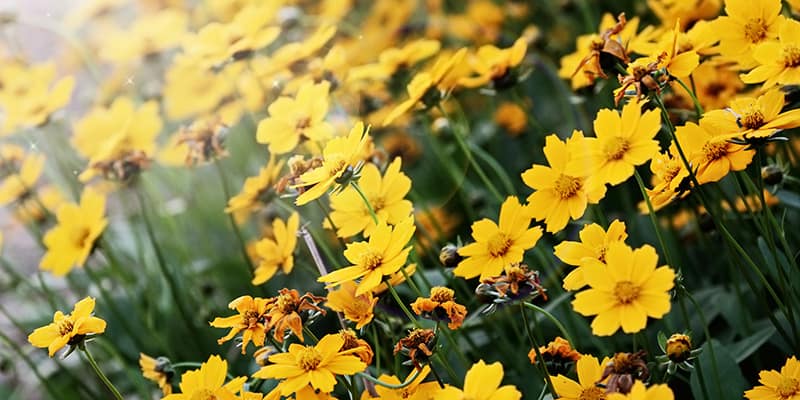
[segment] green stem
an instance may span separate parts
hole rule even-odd
[[[688,87],[682,80],[676,77],[672,77],[689,95],[693,101],[698,120],[700,119],[704,112],[702,107],[700,103],[693,90]]]
[[[373,221],[377,226],[378,222],[379,224],[377,216],[371,204],[356,181],[351,181],[351,185],[356,191],[359,195],[366,206],[373,220]]]
[[[125,400],[120,393],[114,385],[100,369],[95,360],[88,349],[85,343],[82,343],[79,347],[86,357],[86,358],[94,371],[105,385],[112,393],[117,400]]]
[[[247,245],[234,219],[233,213],[226,213],[227,217],[237,239],[237,240],[241,254],[248,268],[246,272],[246,276],[249,281],[251,279],[255,269],[251,259],[250,258],[247,251]],[[220,162],[216,157],[213,162],[221,181],[226,203],[227,204],[231,197],[231,193],[228,181]]]
[[[570,344],[574,349],[576,345],[574,341],[568,331],[560,321],[556,318],[549,312],[540,307],[528,302],[522,302],[523,306],[542,314],[552,322],[554,323],[564,337]]]
[[[409,310],[404,303],[395,289],[388,280],[384,281],[389,291],[396,302],[410,321],[413,323],[416,328],[421,328],[419,322]]]
[[[667,261],[667,264],[673,267],[679,269],[677,265],[674,264],[674,261],[671,257],[670,253],[667,248],[663,237],[661,233],[661,229],[659,224],[653,207],[645,187],[644,182],[637,170],[634,170],[634,175],[648,209],[648,213],[660,246],[663,253]]]
[[[393,384],[385,382],[373,377],[370,375],[359,371],[356,375],[369,381],[373,383],[390,389],[401,389],[406,387],[413,383],[421,371],[419,369],[415,369],[406,379],[403,383],[397,384]]]
[[[550,375],[543,357],[539,349],[539,346],[535,338],[530,329],[530,328],[525,310],[525,305],[528,303],[522,302],[520,305],[520,311],[528,338],[533,349],[536,355],[537,364],[541,366],[542,373],[545,375],[546,386],[549,387],[554,399],[559,397],[551,380]]]

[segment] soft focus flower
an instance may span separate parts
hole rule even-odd
[[[581,266],[584,259],[594,259],[605,265],[605,256],[611,244],[624,242],[627,237],[625,222],[613,220],[606,231],[599,224],[586,224],[579,234],[580,242],[565,241],[554,247],[554,254],[565,263],[576,267],[564,279],[563,286],[565,290],[579,290],[586,285]]]
[[[744,395],[748,400],[796,400],[800,399],[800,362],[793,356],[787,359],[780,372],[773,370],[762,370],[759,374],[759,385],[745,392]]]
[[[263,346],[266,336],[266,328],[265,317],[269,300],[261,298],[248,296],[242,296],[235,299],[229,303],[228,307],[237,311],[237,315],[222,318],[218,317],[208,324],[213,327],[218,328],[231,328],[228,334],[218,340],[218,344],[222,344],[242,332],[242,342],[241,344],[242,354],[246,354],[246,349],[251,340],[255,345],[259,347]]]
[[[202,363],[199,369],[187,371],[181,376],[181,381],[179,385],[181,393],[177,394],[171,394],[163,398],[163,400],[184,400],[207,399],[220,399],[231,400],[236,399],[236,393],[241,391],[247,379],[246,377],[237,377],[226,383],[225,382],[228,370],[228,363],[217,355],[211,355],[207,361]]]
[[[282,169],[284,165],[284,161],[272,156],[264,167],[260,169],[258,175],[246,179],[240,193],[230,198],[227,205],[225,212],[237,214],[244,213],[249,214],[257,210],[267,203],[274,191],[274,187],[277,183]]]
[[[425,316],[437,321],[444,321],[448,323],[448,328],[452,329],[456,329],[461,326],[467,313],[466,307],[455,302],[453,290],[445,287],[438,286],[431,288],[429,297],[425,298],[420,297],[411,304],[412,310],[418,315]]]
[[[259,285],[271,279],[279,269],[285,274],[290,274],[294,266],[294,258],[293,253],[295,249],[297,241],[297,233],[299,226],[299,214],[294,211],[286,221],[276,218],[272,224],[272,229],[273,237],[263,238],[255,244],[255,254],[259,261],[254,271],[254,276],[252,282],[255,285]]]
[[[174,372],[169,365],[169,360],[163,357],[153,358],[143,353],[140,353],[139,363],[143,376],[147,379],[156,382],[161,390],[164,396],[170,395],[173,390],[171,380],[174,374]]]
[[[508,385],[500,386],[504,373],[502,364],[498,362],[486,365],[481,359],[467,371],[464,381],[464,391],[448,385],[440,394],[441,398],[456,400],[518,400],[522,398],[522,393],[512,385]]]
[[[525,131],[528,123],[528,116],[526,110],[516,103],[510,102],[505,102],[499,105],[494,114],[494,120],[497,124],[508,132],[511,136],[517,136]]]
[[[95,299],[91,297],[86,297],[75,304],[72,313],[64,315],[61,311],[56,311],[53,317],[53,322],[43,327],[37,328],[28,336],[28,340],[34,347],[47,348],[50,358],[60,349],[67,345],[74,346],[80,345],[88,335],[94,335],[104,333],[106,326],[106,322],[100,318],[92,316],[95,304]]]
[[[46,123],[51,115],[58,110],[65,107],[69,103],[75,84],[75,78],[69,75],[54,82],[55,65],[51,63],[38,64],[28,67],[13,63],[8,63],[0,68],[0,108],[3,112],[3,120],[0,129],[0,136],[10,134],[20,128],[41,126]]]
[[[372,292],[366,292],[360,295],[355,294],[357,286],[353,281],[346,281],[341,284],[337,290],[330,291],[327,297],[327,301],[325,305],[332,310],[343,313],[344,317],[348,320],[356,323],[356,329],[361,329],[372,321],[374,315],[373,310],[379,299],[373,296]]]
[[[290,152],[301,142],[309,140],[319,142],[330,138],[333,134],[333,126],[325,120],[329,105],[328,93],[331,85],[327,82],[316,84],[308,83],[300,87],[295,97],[281,97],[274,101],[268,108],[269,116],[259,122],[256,137],[258,142],[268,144],[269,151],[274,154],[282,154]]]
[[[0,205],[5,205],[14,201],[22,200],[32,194],[35,189],[36,183],[42,174],[45,164],[45,156],[41,154],[26,154],[21,160],[21,164],[17,167],[17,162],[3,158],[2,176],[6,176],[0,184]]]
[[[458,82],[463,86],[471,88],[478,87],[493,81],[493,87],[500,89],[505,88],[516,83],[516,78],[509,76],[512,74],[511,70],[520,64],[524,57],[527,50],[527,41],[523,38],[518,38],[510,48],[504,49],[500,49],[490,44],[482,46],[478,49],[476,53],[468,56],[467,60],[473,72],[478,75],[463,78]]]

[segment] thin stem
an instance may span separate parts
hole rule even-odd
[[[377,216],[370,202],[365,195],[360,187],[357,182],[351,180],[351,185],[356,191],[359,195],[366,206],[373,220],[373,221],[377,226],[378,222],[379,224]]]
[[[233,213],[226,212],[227,217],[237,239],[242,256],[248,268],[246,275],[248,279],[252,278],[253,272],[255,268],[247,251],[247,245],[238,227],[234,218]],[[213,162],[221,181],[226,205],[231,198],[231,194],[229,184],[219,159],[215,158]]]
[[[550,390],[554,398],[558,398],[559,397],[552,382],[543,357],[539,349],[539,346],[535,338],[530,329],[530,328],[525,310],[525,301],[520,304],[520,311],[528,338],[533,349],[536,355],[537,364],[541,365],[542,372],[545,375],[546,385]]]
[[[365,379],[375,384],[391,389],[401,389],[406,387],[413,383],[421,371],[419,369],[415,369],[406,379],[403,383],[397,384],[393,384],[385,382],[373,377],[370,375],[359,371],[356,375]]]
[[[675,268],[679,268],[674,264],[674,260],[671,257],[670,253],[667,249],[666,244],[661,233],[661,229],[658,223],[655,212],[644,184],[643,180],[637,170],[634,170],[634,174],[642,195],[647,206],[649,216],[662,251],[669,265]]]
[[[560,321],[556,318],[549,312],[540,307],[528,302],[522,302],[523,306],[535,311],[543,314],[548,319],[555,324],[561,333],[574,349],[575,343],[568,331]]]
[[[395,289],[388,280],[385,283],[389,291],[396,302],[410,321],[414,324],[416,328],[420,328],[419,322],[409,310],[403,302],[399,296],[399,295]]]
[[[700,103],[693,90],[688,87],[682,80],[678,78],[673,76],[672,78],[688,93],[692,100],[694,105],[698,120],[704,112],[704,111]]]
[[[86,346],[83,342],[79,347],[86,357],[86,358],[94,371],[105,385],[112,393],[117,400],[124,400],[122,396],[118,390],[102,371],[100,369],[95,360]]]

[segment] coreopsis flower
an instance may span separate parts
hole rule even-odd
[[[325,120],[328,111],[329,103],[328,95],[331,85],[325,81],[317,84],[307,83],[300,87],[294,98],[283,96],[275,100],[268,108],[269,116],[259,122],[256,135],[257,142],[268,144],[269,152],[275,154],[282,154],[290,152],[300,143],[308,140],[320,142],[330,138],[333,134],[333,126]]]
[[[139,364],[143,376],[147,379],[157,383],[164,396],[170,395],[173,390],[171,380],[174,374],[174,370],[171,368],[169,359],[163,357],[153,358],[143,353],[140,353]]]
[[[726,16],[721,16],[712,22],[715,26],[715,32],[720,41],[719,48],[721,55],[738,63],[741,69],[751,69],[754,63],[755,50],[760,44],[772,41],[778,37],[781,22],[784,18],[780,16],[782,5],[780,0],[759,0],[755,1],[739,0],[725,0],[725,6]]]
[[[524,252],[534,246],[542,235],[542,230],[538,227],[530,228],[532,210],[527,206],[523,206],[515,196],[510,196],[503,202],[499,215],[499,224],[485,218],[472,224],[472,237],[476,241],[458,249],[458,254],[464,258],[453,271],[454,275],[469,279],[479,276],[483,280],[500,275],[504,269],[522,261]]]
[[[156,56],[180,45],[181,41],[186,34],[188,23],[188,17],[187,12],[173,8],[168,8],[152,14],[142,16],[134,21],[132,25],[121,29],[115,29],[104,33],[103,40],[99,53],[101,59],[115,63],[122,63],[138,61],[144,58]]]
[[[236,84],[237,65],[231,65],[216,73],[210,70],[200,67],[185,57],[178,56],[166,72],[165,81],[162,93],[164,109],[167,117],[176,120],[215,112],[223,102],[232,97],[236,96]]]
[[[82,267],[95,246],[95,242],[106,228],[108,221],[105,217],[105,196],[88,187],[82,192],[80,204],[69,203],[61,205],[56,213],[57,225],[52,228],[44,235],[43,242],[47,250],[40,263],[41,269],[49,271],[58,276],[66,275],[75,266]]]
[[[731,132],[729,137],[745,140],[769,138],[781,130],[794,128],[800,126],[800,108],[783,112],[781,111],[785,105],[785,93],[778,89],[772,89],[758,97],[738,97],[731,101],[728,109],[707,111],[703,118],[716,125],[731,126],[731,120],[741,127],[739,131],[735,133]]]
[[[325,393],[332,392],[336,384],[336,375],[352,375],[366,369],[367,365],[349,351],[341,352],[340,350],[345,341],[339,334],[330,334],[325,336],[314,346],[305,346],[293,343],[289,345],[288,352],[275,354],[268,358],[272,364],[263,367],[252,376],[261,379],[277,379],[282,381],[278,384],[280,394],[287,396],[309,385],[313,388]]]
[[[67,201],[63,193],[55,185],[47,184],[36,188],[36,196],[24,196],[20,198],[14,209],[14,217],[18,220],[24,223],[33,222],[39,224],[44,223],[49,215],[55,215],[58,208]]]
[[[658,344],[663,354],[656,357],[662,367],[666,367],[667,374],[671,375],[675,374],[678,368],[688,372],[692,371],[694,367],[690,362],[701,352],[702,348],[694,349],[692,346],[692,340],[690,336],[684,333],[677,333],[673,334],[668,338],[659,331],[658,340]]]
[[[606,393],[621,393],[625,394],[630,392],[635,382],[642,382],[647,380],[650,374],[644,357],[646,353],[642,350],[635,353],[616,353],[608,362],[604,362],[605,367],[602,374],[600,381],[606,381]]]
[[[674,400],[674,394],[667,384],[657,384],[646,387],[644,383],[637,381],[632,387],[631,392],[627,394],[615,393],[608,394],[607,400]]]
[[[325,305],[332,310],[343,313],[344,317],[348,320],[356,323],[356,329],[360,329],[370,323],[374,317],[374,308],[377,303],[379,298],[373,296],[371,290],[360,295],[356,295],[357,285],[351,281],[346,281],[341,284],[337,290],[330,291],[327,297],[327,301]]]
[[[518,38],[510,48],[504,49],[500,49],[490,44],[485,45],[480,47],[476,53],[468,56],[467,60],[473,72],[478,75],[463,78],[458,82],[462,85],[469,88],[473,88],[485,85],[492,81],[492,86],[497,89],[504,89],[510,87],[516,83],[517,78],[513,73],[513,68],[517,67],[522,61],[527,51],[527,41],[523,38]]]
[[[598,112],[594,122],[594,130],[597,138],[589,138],[585,139],[590,149],[589,155],[596,170],[595,176],[598,180],[615,185],[619,184],[630,178],[634,173],[634,168],[648,161],[659,149],[659,143],[654,139],[661,127],[661,115],[659,109],[642,112],[643,102],[634,99],[628,102],[623,108],[621,114],[615,110],[603,109]]]
[[[363,154],[369,139],[369,127],[365,128],[363,122],[357,122],[346,137],[339,137],[332,139],[326,144],[322,154],[322,164],[318,167],[305,172],[299,176],[300,183],[296,186],[303,188],[303,192],[296,198],[295,204],[300,206],[320,197],[330,188],[335,185],[342,185],[348,182],[361,165]]]
[[[571,345],[565,338],[557,337],[545,346],[539,346],[539,352],[547,365],[554,364],[563,366],[577,361],[582,358],[581,354],[571,347]],[[528,354],[529,361],[533,364],[537,362],[535,349],[531,349]]]
[[[593,167],[588,167],[578,160],[586,160],[586,156],[580,156],[587,151],[587,145],[581,131],[574,131],[570,139],[563,143],[555,134],[547,136],[544,150],[545,156],[550,166],[534,165],[529,169],[523,172],[521,176],[524,183],[536,191],[527,198],[533,217],[537,220],[544,220],[546,224],[546,231],[553,233],[562,230],[567,224],[570,218],[577,219],[582,217],[588,204],[597,204],[605,195],[606,188],[603,182],[590,176]]]
[[[297,233],[299,226],[299,214],[294,211],[285,222],[277,217],[272,223],[272,229],[273,237],[264,238],[255,243],[254,251],[259,261],[254,271],[254,276],[252,282],[255,285],[259,285],[271,279],[279,269],[285,274],[289,274],[293,270],[294,264],[294,260],[293,253],[295,249],[297,241]]]
[[[53,322],[43,327],[37,328],[28,336],[28,340],[34,347],[47,348],[50,358],[59,350],[65,346],[77,347],[92,335],[102,334],[106,327],[106,321],[92,315],[95,305],[95,299],[91,297],[86,297],[75,304],[72,313],[64,315],[61,311],[56,311],[53,317]]]
[[[730,133],[738,131],[738,127],[730,122],[726,125],[718,124],[719,120],[707,120],[703,117],[698,124],[688,122],[683,126],[677,127],[675,133],[693,169],[697,179],[700,184],[719,181],[731,171],[738,171],[743,170],[751,163],[755,150],[748,150],[747,146],[729,142]]]
[[[455,302],[453,290],[445,287],[437,286],[431,288],[429,298],[424,298],[420,297],[411,304],[412,310],[418,315],[423,316],[438,321],[444,321],[448,323],[448,328],[452,329],[456,329],[461,326],[467,313],[466,307]]]
[[[399,353],[406,355],[411,363],[417,369],[421,369],[423,364],[427,364],[435,349],[437,340],[436,332],[430,329],[412,329],[404,338],[397,342],[392,352],[396,355]]]
[[[228,126],[218,117],[197,120],[189,126],[185,126],[181,128],[178,134],[177,145],[186,144],[185,165],[192,165],[217,159],[227,156],[227,152],[223,145],[228,133]]]
[[[327,287],[332,287],[361,278],[354,295],[358,296],[378,288],[387,277],[400,271],[405,264],[410,251],[412,247],[407,245],[415,230],[413,217],[409,216],[392,228],[384,223],[379,223],[367,241],[348,243],[344,253],[345,259],[354,264],[344,268],[336,270],[318,278],[319,282],[327,283]]]
[[[464,381],[464,389],[461,390],[449,385],[440,393],[441,398],[445,398],[455,400],[518,400],[522,398],[522,393],[512,385],[506,385],[500,386],[504,373],[502,364],[498,362],[487,364],[481,359],[477,363],[473,364],[467,372]]]
[[[393,389],[378,385],[375,386],[375,391],[378,395],[377,399],[386,400],[427,400],[435,398],[436,395],[440,393],[441,388],[436,381],[423,382],[430,373],[430,366],[426,365],[420,371],[411,383],[399,389]],[[382,374],[378,379],[389,384],[398,385],[402,383],[398,377],[390,375]]]
[[[577,382],[563,375],[551,376],[551,380],[556,393],[559,395],[559,399],[568,400],[599,399],[606,399],[605,389],[597,385],[602,381],[603,366],[610,360],[606,357],[601,364],[596,357],[589,355],[583,355],[577,360],[576,369],[578,378]]]
[[[564,279],[563,286],[565,290],[579,290],[586,285],[581,266],[584,259],[594,259],[605,265],[605,258],[607,250],[612,243],[623,243],[628,236],[626,232],[626,226],[624,222],[614,219],[606,231],[599,224],[586,224],[579,233],[580,241],[565,241],[554,247],[554,255],[568,265],[577,266]]]
[[[321,314],[327,313],[317,305],[326,299],[306,292],[302,297],[297,290],[284,288],[279,291],[278,296],[268,299],[266,319],[268,322],[267,327],[267,331],[275,329],[273,336],[278,342],[282,343],[287,330],[294,334],[302,343],[303,339],[303,319],[300,313],[306,313],[308,321]]]
[[[673,142],[668,149],[661,153],[654,155],[649,166],[652,173],[652,180],[653,188],[646,191],[654,211],[658,210],[671,203],[674,199],[683,197],[689,194],[687,185],[689,177],[689,173],[683,161],[679,156],[676,145]],[[648,212],[646,204],[642,204],[642,212]]]
[[[517,136],[524,132],[527,126],[528,120],[528,116],[526,110],[516,103],[510,102],[505,102],[500,104],[494,114],[493,118],[496,124],[504,129],[512,136]]]
[[[263,346],[266,336],[266,322],[265,318],[270,299],[259,298],[255,298],[245,295],[235,299],[228,304],[229,309],[235,309],[239,314],[223,318],[219,316],[209,323],[211,327],[220,328],[230,328],[229,334],[217,340],[218,344],[222,344],[242,332],[242,342],[241,344],[242,354],[246,354],[246,349],[251,340],[258,347]]]
[[[342,352],[350,352],[358,357],[367,365],[370,365],[374,356],[374,353],[370,345],[364,340],[359,338],[352,329],[341,329],[338,334],[345,340],[339,351]]]
[[[649,7],[658,18],[662,21],[662,25],[667,26],[672,26],[676,21],[680,21],[681,27],[692,26],[696,21],[700,20],[713,18],[717,16],[722,5],[722,0],[701,0],[697,2],[683,2],[671,0],[648,0],[647,3]]]
[[[584,278],[589,288],[577,294],[573,303],[575,311],[585,316],[595,316],[591,325],[593,334],[600,336],[608,336],[616,332],[621,327],[625,333],[635,333],[645,328],[648,316],[654,318],[661,318],[671,309],[669,291],[674,286],[675,272],[667,266],[656,268],[658,257],[654,248],[648,245],[634,250],[623,243],[611,243],[606,253],[604,264],[594,259],[583,259],[582,266]]]
[[[42,154],[26,154],[19,161],[3,159],[3,167],[2,172],[5,177],[0,185],[0,206],[16,201],[24,200],[27,197],[32,194],[36,184],[42,174],[45,164],[45,156]]]
[[[418,63],[432,56],[438,52],[441,47],[441,43],[437,40],[424,39],[420,39],[411,42],[405,45],[401,48],[389,48],[381,52],[376,63],[363,65],[351,68],[347,78],[348,82],[365,79],[386,80],[392,77],[395,73],[412,67]]]
[[[69,76],[55,80],[55,67],[54,63],[48,63],[26,66],[14,63],[9,63],[0,69],[0,81],[4,83],[0,89],[0,107],[3,111],[4,119],[0,131],[0,136],[12,133],[19,128],[40,126],[46,123],[52,114],[63,108],[69,103],[75,84],[75,77]]]
[[[476,296],[484,302],[491,303],[483,313],[493,312],[498,306],[518,300],[523,299],[531,299],[540,296],[546,301],[548,298],[546,294],[546,290],[542,287],[538,271],[530,270],[526,264],[513,264],[505,270],[502,275],[484,280],[476,287],[475,292]]]
[[[784,400],[795,400],[800,399],[800,363],[794,355],[787,359],[785,363],[781,368],[780,372],[773,370],[762,370],[759,374],[759,385],[745,392],[744,395],[748,400],[771,400],[775,399]]]
[[[202,363],[199,369],[191,370],[184,372],[181,376],[181,381],[179,385],[181,393],[168,395],[162,400],[184,400],[207,399],[221,399],[232,400],[237,398],[236,394],[242,390],[247,377],[237,377],[225,383],[228,370],[228,363],[217,355],[211,355],[207,361]]]
[[[241,192],[229,199],[225,212],[237,215],[243,214],[248,215],[262,207],[270,198],[275,192],[275,186],[278,182],[283,167],[285,162],[272,155],[266,165],[260,169],[258,175],[245,179]]]
[[[396,225],[411,214],[413,206],[409,200],[404,199],[411,188],[411,179],[401,171],[401,159],[397,158],[389,164],[382,177],[377,166],[371,163],[365,164],[361,171],[358,183],[379,222],[384,222],[390,225]],[[331,197],[331,211],[329,215],[332,222],[338,228],[336,234],[340,237],[350,237],[362,232],[365,237],[369,237],[375,228],[376,224],[369,209],[353,187],[348,187],[335,196]],[[324,221],[325,228],[331,228],[330,222]]]
[[[318,28],[301,42],[294,42],[288,43],[279,48],[268,58],[254,58],[251,67],[259,76],[271,76],[287,69],[294,69],[296,73],[303,73],[297,69],[302,68],[304,60],[315,55],[328,44],[337,32],[336,26],[332,25],[320,24]]]

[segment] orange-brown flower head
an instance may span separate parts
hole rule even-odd
[[[666,343],[666,355],[671,361],[679,363],[687,360],[692,354],[692,344],[690,336],[676,333],[670,336]]]
[[[274,329],[273,337],[279,342],[283,342],[285,334],[287,330],[291,331],[301,342],[304,340],[302,331],[304,322],[301,314],[306,311],[306,323],[311,321],[321,314],[323,315],[327,312],[317,305],[326,298],[307,293],[301,296],[297,290],[284,288],[280,290],[278,296],[271,298],[266,317],[269,322],[267,326],[268,331]]]
[[[443,321],[447,322],[450,329],[456,329],[461,326],[466,315],[467,311],[465,307],[455,302],[454,297],[454,291],[448,288],[439,286],[431,288],[430,298],[418,298],[415,302],[411,304],[413,311],[418,315],[437,321]]]
[[[188,148],[185,160],[186,165],[194,165],[200,163],[227,156],[227,152],[223,146],[228,133],[228,126],[222,122],[221,118],[217,117],[209,120],[199,120],[187,127],[182,127],[179,133],[178,143],[186,144]]]
[[[482,281],[475,289],[476,296],[484,302],[490,304],[484,312],[493,312],[499,306],[522,299],[542,297],[543,301],[547,301],[546,290],[542,287],[538,271],[529,270],[527,265],[523,264],[513,264],[500,276],[487,279]]]
[[[582,355],[578,351],[574,350],[568,341],[560,337],[557,337],[546,346],[539,347],[539,351],[550,373],[554,375],[559,373],[566,374],[571,368],[574,363],[580,359]],[[528,356],[532,364],[536,364],[536,351],[532,349],[528,352]]]
[[[636,380],[645,381],[649,376],[649,372],[644,357],[646,353],[643,350],[635,353],[616,353],[610,362],[606,365],[601,380],[609,378],[606,387],[606,393],[614,393],[616,392],[625,394],[629,393],[633,385]]]
[[[370,345],[364,340],[359,338],[352,329],[344,329],[339,331],[339,335],[345,340],[339,351],[342,352],[349,352],[359,357],[365,364],[370,365],[374,355],[374,353]]]
[[[432,356],[435,349],[436,339],[436,335],[434,331],[430,329],[415,329],[410,331],[408,335],[399,341],[394,348],[394,355],[401,352],[409,357],[409,361],[413,364],[415,368],[419,369],[428,362],[428,358]]]

